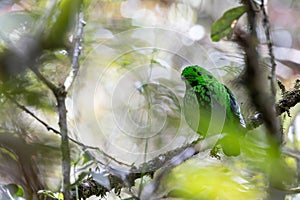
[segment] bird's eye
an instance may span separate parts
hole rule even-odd
[[[196,73],[200,76],[203,74],[200,72]]]

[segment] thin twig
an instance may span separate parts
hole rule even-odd
[[[54,84],[46,78],[45,78],[43,74],[41,74],[41,73],[36,66],[29,66],[29,67],[33,73],[37,76],[37,78],[41,81],[52,91],[55,96],[57,95],[59,88]]]
[[[120,165],[127,166],[127,167],[131,167],[132,165],[127,164],[117,160],[117,159],[113,157],[106,153],[98,147],[97,147],[86,145],[85,144],[78,141],[74,139],[69,137],[69,140],[83,148],[82,149],[83,151],[87,149],[95,150],[99,152],[106,157],[111,160]],[[97,159],[92,156],[94,160],[100,163],[100,164],[104,164],[102,163]]]
[[[270,82],[272,94],[274,95],[274,99],[275,98],[276,92],[276,73],[275,75],[276,70],[276,66],[275,57],[273,51],[273,46],[270,31],[270,23],[268,15],[266,9],[265,5],[264,0],[261,0],[261,7],[263,15],[263,25],[265,32],[265,34],[267,41],[268,50],[270,58],[271,66],[271,71]]]
[[[81,44],[83,37],[83,29],[86,23],[83,19],[83,15],[81,11],[79,14],[79,22],[78,27],[77,34],[75,38],[74,51],[73,49],[72,63],[71,70],[69,74],[64,83],[64,85],[67,92],[73,83],[78,73],[80,65],[79,64],[79,56],[81,52],[82,46],[81,48]]]
[[[39,122],[44,126],[45,126],[48,131],[52,131],[57,134],[61,135],[59,131],[50,126],[44,121],[38,117],[32,112],[23,105],[18,102],[12,98],[9,94],[5,93],[3,93],[6,97],[7,98],[11,101],[18,107],[25,112],[31,116]]]
[[[51,131],[61,136],[61,133],[56,129],[52,127],[44,121],[23,105],[18,102],[12,98],[9,94],[5,93],[3,93],[6,97],[8,99],[15,104],[18,108],[22,110],[26,113],[28,114],[35,119],[40,123],[49,131]],[[81,147],[83,151],[88,150],[86,149],[96,150],[102,154],[109,159],[113,161],[118,164],[130,167],[130,166],[132,166],[117,160],[106,153],[102,150],[97,147],[86,145],[68,136],[68,139],[75,144],[76,144]],[[95,159],[97,162],[101,162],[99,160]]]

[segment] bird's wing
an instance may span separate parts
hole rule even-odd
[[[228,87],[224,85],[225,89],[226,87],[227,92],[229,95],[230,102],[230,106],[231,110],[234,114],[239,120],[241,125],[244,127],[246,127],[246,125],[243,117],[241,113],[239,104],[238,104],[234,95]]]

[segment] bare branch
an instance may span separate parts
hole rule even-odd
[[[297,80],[293,89],[287,91],[283,94],[283,98],[279,100],[276,106],[277,115],[280,115],[285,112],[289,112],[289,109],[293,107],[298,103],[300,102],[300,91],[298,87],[299,80]]]
[[[79,21],[78,27],[77,34],[75,38],[75,41],[73,53],[71,70],[69,74],[64,83],[64,85],[66,89],[67,92],[73,83],[78,73],[79,67],[80,67],[79,62],[79,56],[81,52],[81,44],[83,37],[83,29],[86,23],[83,19],[83,15],[82,12],[80,12],[78,21]]]
[[[146,175],[151,176],[159,169],[163,169],[162,173],[156,177],[153,184],[151,184],[144,189],[145,193],[142,192],[143,199],[149,199],[149,195],[148,191],[155,192],[160,183],[162,178],[174,167],[179,165],[183,162],[190,158],[194,155],[199,152],[192,148],[197,144],[193,143],[188,145],[175,149],[160,155],[153,159],[147,162],[142,164],[137,168],[133,166],[130,170],[123,169],[114,169],[111,167],[106,168],[108,173],[109,173],[108,178],[110,185],[110,189],[92,179],[89,179],[82,182],[78,187],[80,191],[79,194],[79,198],[87,198],[93,195],[100,196],[104,196],[108,191],[113,189],[118,194],[123,187],[129,188],[133,186],[136,179],[140,178]],[[121,175],[127,171],[126,177]],[[71,196],[75,197],[75,191]],[[136,199],[140,199],[134,196],[132,196]]]
[[[70,173],[71,163],[69,141],[68,133],[67,120],[67,111],[65,101],[66,97],[66,93],[67,94],[63,85],[61,85],[59,89],[59,92],[56,93],[57,105],[59,120],[58,124],[59,124],[61,136],[61,144],[62,162],[63,182],[63,188],[64,198],[66,199],[70,199],[70,194],[68,188],[70,185]]]
[[[299,85],[298,84],[300,80],[297,80],[294,87],[290,90],[286,91],[283,93],[283,97],[275,104],[276,115],[278,116],[286,112],[289,114],[289,110],[293,107],[300,102],[300,91],[297,85]],[[248,129],[251,130],[263,124],[264,123],[263,116],[262,114],[258,114],[251,117],[246,121],[248,121],[247,126]]]
[[[60,135],[60,132],[47,124],[47,123],[38,117],[32,112],[23,105],[19,103],[15,100],[8,94],[6,93],[2,93],[11,101],[19,108],[31,116],[39,122],[44,126],[45,126],[48,131],[53,131],[55,133]]]
[[[273,46],[271,38],[270,27],[269,17],[268,16],[265,5],[264,0],[261,0],[261,7],[263,15],[263,23],[265,31],[265,33],[267,41],[268,50],[270,58],[271,66],[271,71],[270,82],[272,94],[275,96],[276,94],[276,88],[275,83],[276,85],[276,73],[275,75],[276,70],[276,66],[275,57],[273,51]]]

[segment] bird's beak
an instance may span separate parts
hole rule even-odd
[[[181,76],[181,79],[184,81],[186,81],[190,79],[192,77],[186,76]]]

